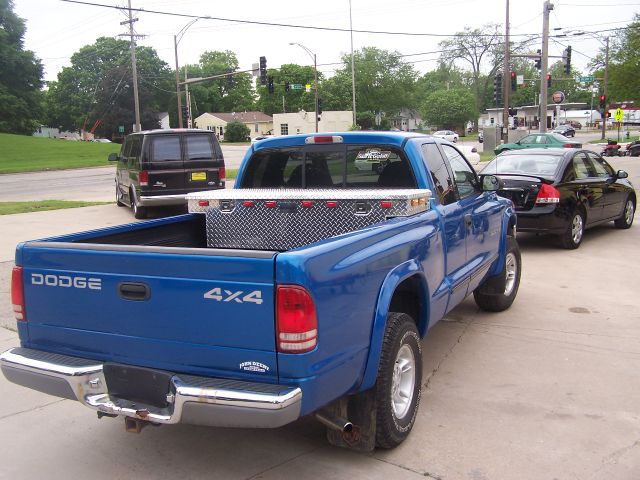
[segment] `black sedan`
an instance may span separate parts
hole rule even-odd
[[[558,126],[552,130],[553,133],[557,133],[562,135],[566,137],[575,137],[575,130],[571,125],[567,124],[563,124]]]
[[[568,249],[579,248],[585,228],[612,221],[618,229],[627,229],[632,225],[637,201],[635,192],[624,170],[616,171],[597,153],[580,149],[550,148],[506,151],[493,160],[479,173],[497,175],[503,183],[497,194],[513,200],[518,218],[517,227],[518,231],[554,234],[558,235],[562,246]]]

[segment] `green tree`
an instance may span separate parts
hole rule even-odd
[[[613,36],[614,39],[611,50],[609,66],[609,83],[608,87],[609,101],[633,101],[640,104],[640,15],[636,14],[632,23],[624,29],[622,29]]]
[[[0,131],[9,133],[32,134],[40,123],[41,111],[41,93],[43,69],[40,60],[35,57],[33,52],[24,50],[23,39],[26,29],[24,20],[13,13],[13,0],[0,0]]]
[[[255,104],[252,86],[252,79],[249,73],[238,73],[239,66],[237,58],[234,52],[227,50],[225,51],[207,51],[202,54],[198,66],[189,66],[189,77],[207,77],[224,75],[224,77],[214,79],[190,86],[192,100],[196,105],[197,113],[212,112],[229,112],[253,110]]]
[[[83,47],[71,57],[71,67],[65,67],[58,75],[57,81],[50,84],[45,99],[47,115],[52,125],[75,130],[83,128],[89,130],[96,124],[96,133],[108,137],[118,134],[118,126],[124,126],[126,132],[130,132],[135,121],[130,50],[130,42],[101,36],[94,44]],[[143,129],[158,127],[157,112],[168,111],[175,102],[175,80],[166,63],[159,58],[154,50],[148,47],[136,47],[141,119]]]
[[[421,109],[422,118],[430,125],[435,127],[463,131],[466,122],[477,119],[477,112],[473,95],[468,89],[451,89],[435,91],[427,95]]]
[[[249,138],[250,134],[250,130],[244,123],[237,121],[232,121],[227,124],[225,132],[225,140],[232,142],[241,142],[245,141]]]

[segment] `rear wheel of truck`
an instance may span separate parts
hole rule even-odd
[[[422,374],[422,355],[419,335],[415,323],[411,317],[404,313],[390,312],[388,315],[376,385],[376,445],[381,448],[393,448],[405,440],[414,425],[420,399]]]
[[[491,277],[473,292],[475,302],[482,310],[494,312],[499,312],[508,309],[512,304],[516,297],[519,286],[521,274],[521,254],[516,239],[512,236],[507,236],[507,245],[505,263],[502,271],[497,277]]]

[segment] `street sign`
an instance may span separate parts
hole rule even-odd
[[[311,86],[310,84],[306,84],[305,87],[306,94],[307,92],[308,94],[311,90]]]
[[[624,112],[621,108],[617,108],[614,113],[614,116],[617,122],[622,122],[624,117]]]
[[[595,78],[594,76],[581,76],[579,80],[582,83],[587,83],[592,82],[596,79]]]
[[[119,133],[123,134],[125,130],[124,131],[124,126],[119,126],[118,129]]]
[[[301,90],[305,87],[301,84],[291,84],[290,87],[293,90]]]

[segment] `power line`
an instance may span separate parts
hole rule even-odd
[[[186,18],[196,18],[204,20],[208,20],[265,26],[292,28],[314,30],[353,33],[405,36],[432,37],[439,37],[444,38],[458,36],[468,36],[472,37],[483,36],[491,37],[504,35],[497,33],[484,34],[476,33],[465,33],[463,32],[452,34],[420,33],[414,32],[400,32],[350,29],[333,27],[321,27],[305,25],[301,25],[245,20],[188,14],[136,8],[131,8],[132,12],[162,15]],[[111,5],[89,2],[78,0],[60,0],[58,1],[69,3],[91,6],[113,9],[121,9],[121,7]],[[518,36],[529,36],[532,34],[519,34]]]

